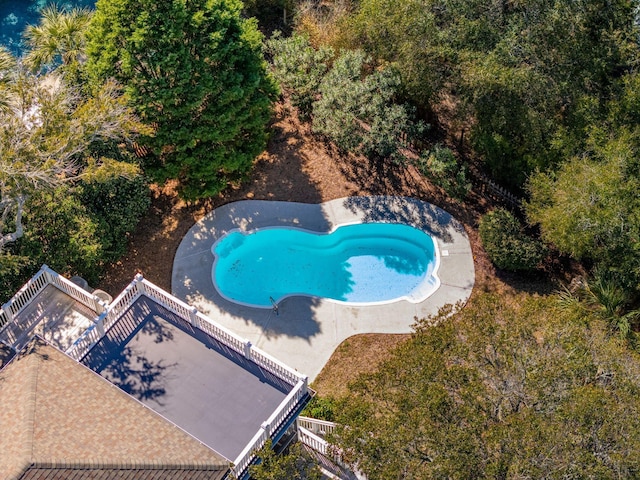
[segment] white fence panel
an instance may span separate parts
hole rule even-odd
[[[317,435],[321,436],[325,436],[331,433],[335,430],[336,424],[333,422],[322,420],[312,418],[303,416],[299,416],[297,419],[298,426],[306,429]]]
[[[233,471],[234,475],[238,478],[240,478],[244,471],[248,468],[255,457],[257,452],[266,442],[269,437],[267,433],[264,429],[260,428],[253,438],[239,455],[234,462]]]
[[[299,426],[298,431],[298,438],[301,442],[315,450],[323,455],[327,456],[331,456],[331,453],[329,449],[329,443],[325,440],[311,431],[303,427]]]
[[[2,308],[5,312],[8,321],[10,321],[22,311],[48,284],[45,271],[46,266],[43,266],[40,271],[29,280]]]

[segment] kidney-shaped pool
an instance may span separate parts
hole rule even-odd
[[[420,303],[439,287],[440,281],[437,275],[439,256],[435,241],[423,231],[405,224],[395,223],[361,223],[342,226],[330,233],[324,234],[293,228],[272,227],[248,232],[232,231],[220,238],[211,248],[215,258],[212,271],[213,283],[220,294],[229,300],[251,306],[269,308],[287,296],[300,295],[319,297],[355,305],[378,304],[401,300]]]

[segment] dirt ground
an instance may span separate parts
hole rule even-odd
[[[276,104],[276,113],[273,123],[273,133],[266,152],[257,159],[254,169],[248,181],[215,198],[195,203],[185,203],[176,196],[174,181],[162,187],[152,186],[152,206],[130,239],[128,253],[118,262],[110,266],[98,287],[114,295],[118,294],[133,278],[136,273],[142,273],[145,278],[170,292],[173,258],[180,242],[191,226],[211,210],[226,203],[246,199],[263,199],[318,203],[341,197],[363,195],[398,195],[414,197],[434,204],[448,211],[464,224],[472,245],[476,271],[476,290],[519,288],[520,279],[497,280],[495,271],[479,243],[477,225],[480,215],[492,207],[489,201],[473,193],[462,203],[449,199],[441,190],[422,178],[414,168],[376,164],[360,157],[342,155],[312,135],[308,125],[300,123],[289,105],[285,102]],[[384,335],[365,335],[349,339],[337,351],[314,385],[322,393],[328,394],[346,384],[357,371],[370,370],[404,336]],[[359,356],[358,367],[354,369],[353,360],[348,358],[351,351],[370,353]],[[349,369],[340,368],[346,362],[352,363]]]

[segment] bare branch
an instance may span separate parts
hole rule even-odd
[[[15,222],[14,231],[10,233],[4,234],[0,232],[0,253],[5,245],[9,243],[14,242],[18,239],[23,236],[24,233],[22,223],[22,219],[23,209],[26,197],[22,195],[20,195],[15,198],[15,206],[16,210],[14,223]],[[2,223],[0,224],[0,228],[4,226],[6,217],[12,206],[7,200],[3,200],[0,204],[0,206],[5,205],[2,217]]]

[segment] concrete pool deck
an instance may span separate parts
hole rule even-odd
[[[352,335],[364,333],[410,333],[415,318],[423,318],[435,313],[446,304],[467,301],[476,280],[471,247],[463,225],[442,209],[428,203],[405,197],[372,196],[368,197],[349,197],[318,204],[306,204],[290,202],[249,200],[231,203],[215,209],[194,225],[184,237],[175,255],[172,276],[172,293],[281,361],[314,379],[340,343]],[[298,296],[285,298],[279,303],[278,316],[270,309],[249,307],[224,299],[215,289],[212,279],[213,255],[210,248],[216,240],[231,230],[238,229],[245,231],[272,226],[295,227],[320,232],[328,232],[340,225],[361,222],[402,222],[423,230],[436,239],[441,257],[439,272],[441,287],[423,302],[415,303],[401,300],[386,304],[366,306],[351,306],[323,299]]]

